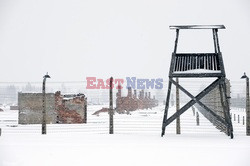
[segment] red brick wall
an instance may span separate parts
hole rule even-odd
[[[146,109],[150,108],[150,109],[158,105],[158,101],[153,98],[152,100],[150,92],[148,93],[144,93],[144,90],[140,91],[139,95],[139,99],[138,97],[137,99],[136,90],[134,90],[134,95],[132,95],[132,90],[130,89],[128,89],[128,95],[125,97],[121,97],[121,93],[119,88],[118,91],[116,101],[116,111],[119,113],[124,113],[127,111],[134,111],[140,109]]]
[[[86,119],[88,119],[84,116],[87,116],[85,108],[86,109],[87,107],[85,106],[87,103],[86,99],[87,100],[84,95],[73,96],[69,98],[62,95],[61,94],[60,92],[56,92],[55,96],[55,100],[56,106],[55,106],[57,113],[57,122],[60,123],[68,123],[66,124],[75,123],[86,123]]]

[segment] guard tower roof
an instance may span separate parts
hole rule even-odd
[[[225,26],[223,25],[172,25],[168,27],[171,29],[225,29]]]

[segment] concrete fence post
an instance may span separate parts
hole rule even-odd
[[[195,116],[195,110],[194,106],[192,106],[193,116]]]
[[[43,110],[42,108],[42,134],[46,134],[47,132],[47,128],[46,130],[47,126],[46,127],[47,122],[46,107],[46,91],[45,93],[46,86],[45,88],[46,80],[47,78],[51,78],[50,77],[48,74],[48,72],[45,76],[44,74],[43,80],[42,91],[43,96],[42,101],[43,101],[42,106]]]
[[[110,80],[110,84],[109,99],[109,134],[113,134],[113,113],[114,115],[113,108],[113,85],[112,87],[113,83],[113,77],[111,77]]]
[[[85,100],[84,111],[84,116],[83,123],[87,123],[87,101],[86,101]],[[86,99],[87,100],[87,97]]]
[[[249,79],[247,76],[246,81],[246,135],[249,136],[250,136],[250,103],[249,88]]]
[[[199,114],[200,113],[196,112],[196,125],[199,126],[200,125]]]

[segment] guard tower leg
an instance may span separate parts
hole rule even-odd
[[[223,108],[224,116],[225,116],[225,120],[227,124],[227,131],[228,137],[229,135],[232,139],[233,137],[233,128],[230,115],[230,110],[228,98],[227,94],[227,90],[225,80],[225,78],[223,78],[223,80],[220,85],[220,90],[221,100]]]
[[[172,83],[171,79],[172,81],[172,77],[169,77],[169,82],[167,95],[165,109],[163,120],[162,129],[161,137],[162,135],[162,138],[165,133],[166,123],[168,114],[169,104],[171,89]],[[175,52],[176,54],[177,49],[179,34],[179,29],[176,29],[176,37],[175,42],[173,55],[171,56],[174,56]],[[174,70],[173,69],[173,60],[171,63],[170,71]]]
[[[169,82],[167,95],[165,109],[163,120],[162,129],[161,137],[162,136],[165,134],[165,129],[166,125],[165,124],[167,119],[169,106],[170,95],[171,91],[172,83],[170,80],[170,79],[169,77]]]

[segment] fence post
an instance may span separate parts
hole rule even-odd
[[[193,116],[195,116],[195,110],[194,106],[192,106]]]
[[[84,123],[87,123],[87,98],[85,98],[84,112],[84,121],[83,119]]]
[[[44,74],[43,81],[42,92],[43,96],[42,101],[43,101],[42,106],[43,110],[42,108],[42,134],[46,134],[47,133],[46,126],[47,122],[46,107],[46,91],[45,93],[46,86],[45,88],[46,80],[47,78],[51,78],[50,77],[48,74],[48,72],[45,76]]]
[[[247,76],[246,81],[246,135],[249,136],[250,136],[250,103],[249,88],[249,79]]]
[[[245,117],[243,115],[243,126],[245,123]]]
[[[179,89],[176,85],[176,110],[177,112],[180,108],[180,104],[179,93]],[[180,117],[181,116],[177,117],[176,122],[176,134],[181,134],[180,127]],[[179,80],[180,79],[176,78],[176,83],[179,84]]]
[[[196,112],[196,125],[199,126],[200,125],[199,118],[199,114],[200,113]]]
[[[110,80],[110,84],[109,99],[109,134],[113,134],[113,113],[114,115],[113,110],[113,91],[112,93],[113,89],[113,85],[112,87],[113,83],[113,77],[111,77]]]
[[[236,115],[234,113],[234,121],[236,121]]]
[[[2,129],[0,127],[0,137],[1,135]]]
[[[238,123],[240,123],[240,115],[238,115]]]

